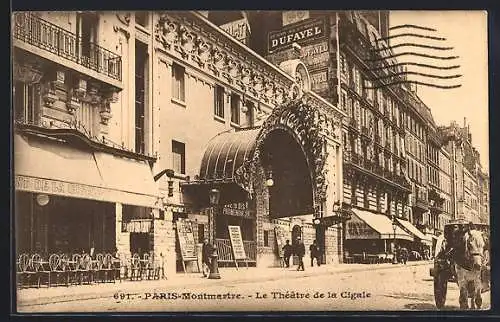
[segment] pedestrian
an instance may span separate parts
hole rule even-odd
[[[290,266],[290,258],[292,254],[292,247],[289,240],[286,240],[286,242],[282,249],[283,250],[284,260],[285,267],[289,268]]]
[[[400,261],[404,264],[406,265],[409,255],[408,251],[405,247],[401,247],[403,248],[400,248]]]
[[[211,259],[211,255],[214,249],[212,245],[206,237],[203,241],[202,250],[202,268],[203,276],[206,277],[209,275],[210,271]]]
[[[320,253],[319,248],[316,242],[314,239],[313,244],[310,245],[310,251],[311,263],[311,267],[313,267],[314,259],[316,259],[317,265],[320,266],[320,262],[319,255]]]
[[[299,237],[297,240],[296,251],[295,249],[295,254],[298,258],[298,262],[299,261],[297,270],[301,270],[303,271],[305,270],[303,260],[303,258],[305,254],[305,246],[303,242]]]

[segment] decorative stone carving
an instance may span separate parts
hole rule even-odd
[[[253,63],[243,59],[231,51],[227,51],[228,43],[224,41],[224,37],[215,32],[200,26],[195,26],[193,21],[181,13],[170,13],[161,15],[156,24],[155,35],[156,40],[163,45],[164,49],[168,51],[175,49],[185,59],[189,61],[189,58],[201,68],[206,68],[216,77],[224,77],[221,81],[235,84],[255,99],[262,99],[269,102],[276,103],[278,97],[275,93],[279,87],[283,90],[283,94],[278,100],[282,104],[290,97],[288,90],[294,81],[277,74],[272,67],[263,63],[259,60],[254,60]],[[267,74],[273,74],[279,78],[271,80],[274,92],[271,96],[265,95],[261,97],[265,88],[264,79]],[[232,48],[238,52],[241,48]],[[206,32],[211,33],[208,37]],[[259,75],[256,82],[256,75]]]
[[[194,52],[195,46],[195,41],[196,37],[194,33],[189,32],[184,26],[180,26],[180,36],[181,52],[185,58],[190,54]]]
[[[43,75],[41,71],[30,64],[24,63],[20,63],[14,62],[13,67],[13,80],[20,81],[27,84],[39,83]]]
[[[104,99],[101,106],[100,116],[101,120],[101,124],[106,125],[108,125],[109,121],[112,117],[110,104],[110,100],[106,99]]]
[[[54,106],[53,105],[58,99],[56,92],[55,82],[48,82],[45,88],[45,90],[42,96],[45,106],[50,107]]]
[[[116,15],[119,21],[125,25],[125,26],[129,26],[129,25],[131,18],[131,14],[128,12],[124,12],[126,13],[116,13]]]
[[[198,36],[197,43],[197,54],[194,58],[202,68],[208,62],[210,58],[210,51],[211,47],[203,38],[199,37]]]
[[[72,95],[70,95],[68,100],[66,104],[67,109],[70,114],[74,114],[77,109],[80,108],[81,104],[78,98]],[[73,92],[72,94],[77,94]]]
[[[156,30],[156,39],[162,43],[165,48],[170,49],[172,45],[178,41],[178,25],[173,21],[167,18],[167,16],[162,16],[159,20]]]
[[[74,92],[77,97],[81,99],[84,98],[87,92],[87,81],[84,79],[78,79],[78,80],[74,89]]]
[[[88,91],[88,99],[89,103],[93,105],[97,105],[101,102],[101,98],[99,94],[99,87],[95,84],[90,84]]]

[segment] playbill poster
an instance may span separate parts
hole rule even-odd
[[[483,11],[299,11],[28,11],[12,13],[12,93],[14,210],[13,214],[15,262],[11,264],[16,307],[18,313],[290,311],[461,311],[490,309],[490,199],[489,184],[487,12]]]

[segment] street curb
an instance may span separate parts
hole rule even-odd
[[[41,298],[40,297],[31,300],[25,301],[17,307],[34,306],[75,301],[91,300],[107,298],[113,298],[113,295],[119,293],[125,293],[123,290],[120,289],[116,290],[105,291],[99,294],[94,293],[78,294],[72,297],[70,294],[53,297]],[[332,275],[339,273],[345,273],[380,270],[387,270],[402,267],[401,264],[390,266],[379,267],[366,265],[367,266],[355,267],[347,267],[344,269],[320,271],[301,271],[297,272],[296,278],[302,278]],[[258,277],[258,275],[253,278],[242,278],[229,281],[222,279],[213,280],[213,283],[205,284],[209,286],[216,286],[228,283],[251,283],[275,281],[286,279],[291,277],[283,274],[282,275]],[[180,287],[185,286],[200,285],[199,280],[194,279],[186,281],[186,283],[179,285],[173,285],[173,287]],[[420,266],[432,264],[432,261],[417,262],[410,262],[405,267]],[[144,292],[149,286],[151,291],[151,285],[144,284],[145,288],[140,290],[134,290],[126,293],[132,295],[136,295]]]

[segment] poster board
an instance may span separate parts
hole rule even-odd
[[[233,252],[233,255],[236,266],[237,269],[238,267],[237,261],[239,260],[243,260],[246,262],[247,268],[248,266],[246,252],[245,252],[240,226],[230,226],[228,225],[229,234],[232,248]]]
[[[277,248],[278,256],[281,258],[285,257],[284,256],[283,248],[286,242],[285,232],[283,228],[278,226],[277,225],[274,229],[276,242],[277,244]]]
[[[194,237],[194,233],[192,227],[191,222],[179,218],[176,224],[177,229],[177,235],[179,243],[180,248],[181,256],[184,272],[186,272],[185,262],[196,261],[198,266],[198,272],[199,270],[199,266],[197,254],[196,249],[196,245]]]

